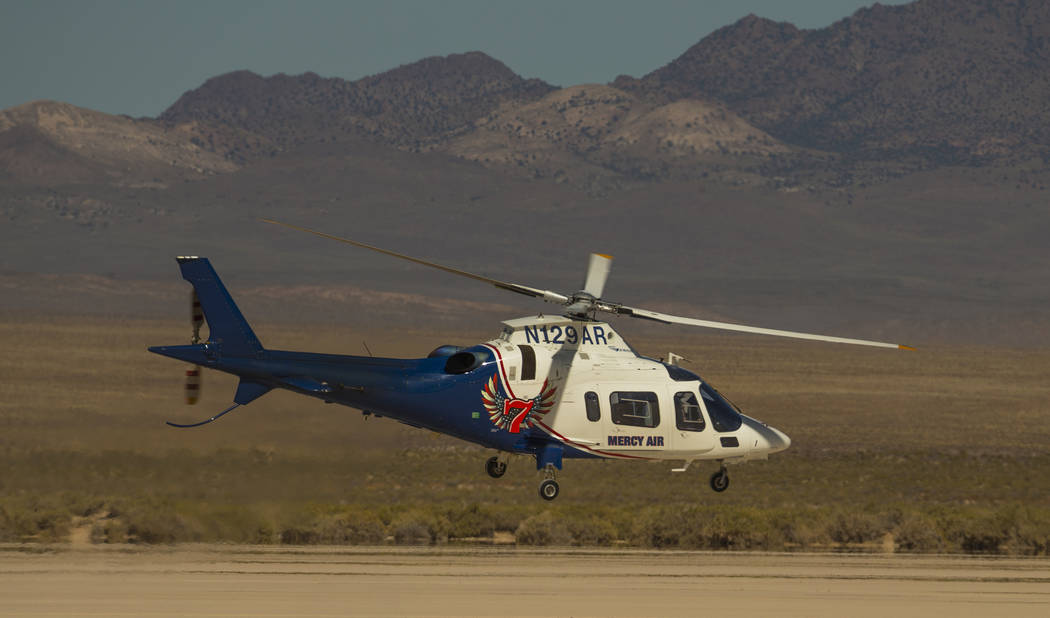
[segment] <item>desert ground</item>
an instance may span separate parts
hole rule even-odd
[[[323,548],[183,545],[177,548],[117,548],[17,550],[0,552],[0,615],[5,616],[512,616],[671,616],[721,615],[848,616],[1045,616],[1050,609],[1050,570],[1045,559],[931,556],[677,552],[622,550],[543,550],[480,548]]]
[[[1045,616],[1050,608],[1050,491],[1048,352],[1040,348],[925,347],[909,353],[725,336],[674,337],[645,327],[628,334],[639,352],[656,357],[674,350],[748,412],[791,434],[793,447],[779,456],[733,469],[731,490],[715,495],[706,485],[711,466],[675,476],[665,465],[566,461],[559,500],[549,505],[538,498],[533,462],[515,456],[505,478],[492,480],[483,473],[484,449],[280,391],[205,428],[180,432],[163,421],[203,418],[224,407],[235,387],[231,378],[207,372],[200,405],[182,404],[182,366],[145,352],[147,345],[183,342],[189,329],[181,321],[134,318],[92,319],[21,314],[0,321],[5,354],[0,356],[0,460],[0,616],[484,616],[694,616],[700,613],[777,614],[788,616]],[[492,337],[496,329],[431,332],[421,329],[360,328],[260,319],[253,324],[267,347],[361,354],[364,342],[378,355],[416,357],[443,343],[471,343]]]
[[[114,318],[110,320],[22,315],[0,321],[5,354],[0,357],[0,453],[6,473],[0,477],[0,542],[124,544],[213,543],[356,545],[506,541],[543,546],[569,545],[677,549],[940,552],[1045,555],[1050,547],[1050,473],[1049,352],[1041,348],[925,347],[907,352],[730,336],[668,334],[666,330],[619,326],[639,352],[658,358],[673,350],[750,414],[784,430],[794,441],[789,451],[732,469],[732,488],[715,495],[706,482],[715,465],[694,465],[687,474],[672,474],[664,464],[569,460],[559,477],[563,493],[550,505],[537,497],[538,475],[531,459],[513,456],[506,477],[491,480],[482,470],[489,453],[480,447],[285,392],[274,392],[207,427],[177,431],[163,422],[205,419],[227,405],[236,384],[229,376],[205,371],[202,401],[191,408],[182,402],[182,365],[145,352],[148,345],[178,343],[187,339],[189,326],[177,320]],[[268,348],[361,354],[365,341],[377,356],[421,356],[442,343],[470,344],[492,337],[498,328],[437,332],[411,328],[360,328],[260,318],[252,321]]]

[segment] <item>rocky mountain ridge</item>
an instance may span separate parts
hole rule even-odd
[[[175,178],[198,178],[234,171],[238,166],[221,155],[197,145],[191,128],[167,129],[150,120],[138,120],[85,109],[64,103],[38,101],[0,111],[0,177],[16,183],[48,186],[74,183],[151,184],[161,186]]]
[[[751,15],[704,38],[671,63],[639,79],[621,77],[613,85],[625,90],[662,101],[702,97],[722,102],[750,122],[786,143],[864,158],[920,157],[935,163],[980,163],[1019,155],[1046,157],[1050,134],[1050,2],[1022,0],[920,0],[909,4],[889,6],[876,4],[823,29],[804,30]]]
[[[276,157],[307,144],[368,142],[407,151],[444,153],[527,178],[566,183],[599,194],[652,182],[688,180],[792,190],[816,186],[847,189],[945,165],[1013,165],[1025,161],[1050,162],[1050,3],[1019,0],[920,0],[906,5],[874,5],[823,29],[805,30],[752,15],[712,33],[665,66],[637,79],[623,76],[610,85],[583,85],[559,89],[538,79],[526,79],[481,51],[429,58],[355,81],[306,74],[263,77],[244,70],[217,76],[185,94],[156,119],[128,119],[51,103],[7,110],[0,121],[0,178],[15,182],[56,184],[104,179],[117,183],[165,182],[227,172],[260,159]]]
[[[546,94],[555,88],[539,80],[520,78],[502,63],[482,53],[474,52],[426,59],[353,82],[338,78],[324,78],[312,73],[295,76],[277,75],[266,78],[244,70],[212,78],[199,88],[186,93],[157,118],[164,126],[177,127],[188,124],[232,128],[254,138],[226,145],[221,139],[209,139],[208,147],[232,159],[241,160],[266,153],[273,146],[284,148],[310,142],[366,138],[397,147],[414,148],[470,128],[475,119],[487,114],[506,101],[528,102]]]

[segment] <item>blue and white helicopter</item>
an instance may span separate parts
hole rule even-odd
[[[206,257],[177,257],[182,276],[194,287],[193,333],[191,345],[149,347],[149,351],[195,365],[187,373],[187,403],[196,403],[202,366],[240,377],[231,407],[204,421],[191,424],[167,423],[180,428],[203,426],[277,387],[361,410],[365,414],[392,418],[405,424],[447,434],[498,451],[486,463],[487,474],[497,479],[505,474],[509,454],[532,455],[544,476],[538,491],[543,500],[555,500],[560,489],[555,477],[565,458],[598,458],[684,461],[680,473],[696,460],[717,460],[719,468],[710,479],[712,489],[720,493],[729,487],[726,465],[760,459],[788,448],[791,441],[783,432],[745,415],[699,375],[678,366],[674,354],[664,361],[639,356],[611,325],[597,318],[605,313],[667,323],[829,342],[911,350],[903,345],[770,329],[675,316],[607,301],[601,298],[612,258],[592,253],[582,289],[568,295],[485,277],[302,227],[263,220],[477,280],[562,307],[562,315],[529,317],[505,321],[497,338],[471,347],[441,346],[422,359],[396,359],[271,350],[262,345]],[[199,336],[205,318],[210,329],[206,341]]]

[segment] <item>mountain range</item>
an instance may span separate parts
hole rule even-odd
[[[41,273],[102,312],[151,312],[173,297],[157,291],[144,300],[121,292],[159,278],[157,254],[192,253],[226,256],[265,302],[273,302],[275,286],[292,282],[338,308],[341,299],[400,298],[395,280],[404,279],[415,293],[445,299],[425,307],[451,315],[476,305],[441,280],[310,240],[259,229],[253,218],[271,215],[523,283],[559,289],[573,287],[587,250],[610,252],[621,258],[609,287],[623,302],[787,328],[852,327],[876,336],[897,329],[957,342],[977,332],[1006,341],[1050,340],[1050,320],[1040,317],[1050,279],[1042,232],[1050,230],[1046,201],[1050,169],[1050,3],[1019,0],[920,0],[906,5],[868,7],[826,28],[807,31],[752,15],[716,31],[650,74],[564,88],[522,77],[482,51],[429,58],[355,81],[308,74],[261,76],[244,70],[217,76],[183,95],[156,118],[120,117],[44,100],[0,111],[0,287],[9,291],[3,308],[20,311],[63,304]],[[503,307],[506,299],[482,295],[475,302]],[[1003,320],[1025,325],[1024,332],[1003,333]],[[550,286],[520,274],[546,272]]]
[[[639,78],[621,76],[611,84],[557,88],[540,80],[521,78],[502,63],[480,52],[429,58],[355,81],[306,74],[263,77],[244,70],[221,75],[184,94],[157,118],[132,120],[45,102],[7,110],[0,119],[0,155],[7,178],[42,176],[76,179],[95,168],[59,151],[84,155],[87,141],[97,150],[119,124],[124,134],[155,148],[145,156],[166,158],[170,146],[185,156],[171,156],[176,170],[219,172],[308,143],[364,140],[414,152],[443,152],[530,177],[572,182],[586,189],[620,188],[638,181],[703,178],[750,184],[794,184],[870,182],[943,165],[992,165],[1050,158],[1050,3],[1021,0],[924,0],[904,5],[874,5],[823,29],[805,30],[752,15],[712,33],[665,65]],[[142,148],[128,148],[130,167],[141,166]],[[118,168],[118,160],[93,161]]]

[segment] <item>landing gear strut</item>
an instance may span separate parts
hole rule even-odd
[[[559,486],[555,478],[556,471],[554,464],[548,463],[544,468],[544,473],[545,479],[540,483],[539,490],[539,494],[544,500],[551,501],[557,497],[560,491]]]
[[[507,467],[507,462],[497,455],[492,457],[487,460],[485,465],[487,474],[493,478],[500,478],[505,474]]]
[[[710,479],[710,487],[716,492],[724,492],[729,486],[729,476],[726,467],[722,465],[719,471],[712,475]]]

